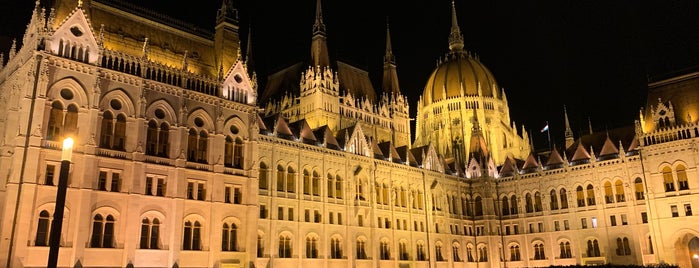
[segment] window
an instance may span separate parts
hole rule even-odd
[[[147,195],[164,196],[165,188],[165,178],[160,178],[152,176],[147,176],[146,178],[145,185],[145,189],[144,194]]]
[[[146,154],[149,155],[163,157],[169,157],[169,127],[167,123],[161,123],[159,127],[155,120],[151,120],[148,124],[147,136],[146,147]]]
[[[103,115],[100,132],[100,147],[108,149],[124,151],[125,150],[126,128],[126,116],[123,114],[118,114],[115,120],[113,114],[109,111],[105,111]]]
[[[592,228],[597,228],[598,226],[596,217],[593,217],[591,218]]]
[[[228,185],[229,186],[225,186],[224,195],[224,202],[226,203],[241,204],[242,202],[242,191],[240,186],[236,186]]]
[[[576,191],[577,203],[578,207],[584,207],[585,205],[585,200],[583,188],[582,186],[578,186],[576,189]]]
[[[381,241],[380,244],[380,259],[383,260],[390,260],[390,250],[389,246],[388,241]]]
[[[320,223],[322,220],[322,216],[318,210],[314,210],[314,222],[316,223]]]
[[[672,217],[679,217],[678,209],[676,205],[672,205],[671,208]]]
[[[291,193],[295,193],[295,172],[293,168],[289,167],[287,168],[286,179],[286,192]]]
[[[343,223],[342,213],[338,212],[337,217],[338,215],[337,220],[338,218],[337,223],[340,225],[344,224]]]
[[[188,136],[187,157],[187,161],[208,164],[208,134],[203,130],[198,133],[193,127],[189,132]]]
[[[206,191],[205,187],[205,183],[203,181],[193,180],[189,180],[187,186],[187,199],[194,200],[205,200]]]
[[[614,200],[612,186],[611,182],[607,181],[604,185],[605,201],[605,203],[609,204],[610,203],[614,203]]]
[[[416,257],[417,261],[425,261],[426,259],[424,248],[424,244],[422,242],[418,242],[416,246]]]
[[[239,136],[235,141],[233,156],[233,161],[232,166],[235,168],[243,168],[244,160],[244,156],[243,152],[244,146],[243,141]]]
[[[610,218],[610,222],[611,226],[615,226],[617,225],[616,220],[616,219],[615,215],[611,215]]]
[[[237,251],[238,229],[236,224],[232,223],[229,224],[225,223],[223,224],[222,233],[222,251]]]
[[[401,241],[399,244],[399,259],[402,260],[409,260],[409,255],[407,247],[407,243],[405,241]]]
[[[558,221],[554,221],[554,230],[556,231],[560,231],[560,222]]]
[[[501,212],[503,216],[506,216],[510,214],[509,207],[509,199],[505,196],[503,196],[501,200],[502,206],[501,210],[503,211]]]
[[[587,229],[587,223],[586,218],[581,218],[581,228],[583,229]]]
[[[363,227],[363,215],[359,215],[357,216],[358,226]]]
[[[636,178],[634,183],[635,195],[637,200],[644,200],[645,198],[644,190],[644,186],[641,178]]]
[[[510,199],[510,214],[513,215],[517,215],[518,213],[518,208],[517,210],[518,205],[516,196],[514,194]]]
[[[455,262],[460,262],[462,261],[460,257],[459,250],[460,252],[459,246],[458,244],[454,244],[453,246],[452,244],[452,260]]]
[[[187,220],[184,225],[183,250],[201,250],[201,224],[197,221],[192,222]]]
[[[269,171],[267,166],[265,163],[261,162],[259,166],[258,177],[258,183],[259,189],[267,190],[268,188],[268,183]]]
[[[642,223],[648,223],[648,217],[646,212],[641,212],[641,215]]]
[[[474,216],[483,216],[483,212],[482,199],[480,196],[477,196],[475,199],[474,205],[475,209],[475,213]]]
[[[356,258],[359,259],[367,259],[366,250],[365,251],[366,244],[365,240],[358,239],[356,242]]]
[[[566,230],[570,230],[570,225],[568,220],[564,220],[564,229]]]
[[[318,242],[316,237],[307,237],[306,240],[306,258],[318,258]]]
[[[259,258],[265,257],[264,256],[264,241],[262,235],[258,235],[257,240],[257,252],[256,256]]]
[[[615,183],[615,192],[616,202],[625,202],[625,196],[624,189],[622,181],[618,180]]]
[[[140,248],[143,249],[159,249],[159,230],[160,224],[159,219],[155,218],[151,220],[148,218],[143,218],[141,227]]]
[[[284,169],[280,164],[277,168],[276,187],[278,192],[284,192],[285,190],[285,176],[284,172],[286,171]]]
[[[473,256],[473,250],[472,246],[467,246],[467,261],[470,262],[474,262],[475,260]]]
[[[93,218],[92,233],[90,243],[90,248],[113,248],[114,228],[114,217],[111,215],[104,216],[97,213]]]
[[[592,185],[590,183],[587,187],[587,193],[586,191],[587,199],[587,205],[591,206],[596,204],[594,189]]]
[[[545,230],[543,222],[539,222],[538,225],[538,231],[541,232],[545,232]]]
[[[442,248],[441,244],[437,244],[435,247],[436,262],[437,261],[445,261],[445,260],[442,254]]]
[[[478,248],[479,260],[479,262],[487,262],[488,260],[487,248],[484,246]]]
[[[156,196],[164,196],[164,195],[166,191],[166,179],[164,178],[159,178],[157,179],[156,190]]]
[[[621,238],[617,238],[616,241],[617,248],[616,249],[616,255],[619,256],[627,256],[631,255],[631,252],[628,238],[624,237],[623,239]]]
[[[287,211],[288,211],[288,219],[286,220],[293,221],[294,221],[294,209],[290,207],[289,207]]]
[[[689,189],[688,180],[685,167],[683,165],[679,165],[676,169],[676,174],[678,182],[678,186],[679,190],[687,190]]]
[[[559,192],[561,209],[567,209],[568,207],[567,193],[565,188],[561,188]]]
[[[520,261],[521,259],[520,249],[518,245],[513,245],[511,246],[510,247],[510,261]]]
[[[663,168],[662,173],[664,183],[666,192],[675,191],[674,181],[671,168],[667,166]]]
[[[153,190],[153,178],[151,177],[146,177],[145,188],[144,194],[147,195],[154,195],[152,194]]]
[[[312,192],[313,196],[320,196],[320,178],[319,174],[315,171],[313,172],[312,183]]]
[[[34,246],[49,246],[49,236],[50,224],[51,220],[49,212],[45,210],[42,210],[39,215],[35,240]]]
[[[526,212],[528,213],[532,213],[534,210],[533,206],[533,202],[532,197],[530,193],[527,193],[525,196],[525,202]]]
[[[63,109],[63,105],[58,101],[54,101],[50,112],[46,140],[61,141],[64,135],[72,135],[77,134],[78,112],[77,106],[73,104],[68,105],[66,110]]]
[[[45,185],[49,185],[51,186],[56,185],[54,182],[56,167],[55,165],[47,164],[46,167],[45,178],[44,183]]]
[[[291,240],[290,236],[286,235],[281,235],[279,238],[279,253],[278,251],[279,258],[291,258],[292,256]]]
[[[694,215],[692,213],[691,204],[684,204],[685,212],[685,216],[690,216]]]
[[[570,244],[570,242],[565,241],[567,242],[561,242],[559,243],[560,253],[560,257],[561,259],[572,258],[572,254]]]
[[[544,247],[543,243],[536,243],[534,246],[534,260],[542,260],[546,259],[544,249]]]
[[[331,254],[331,259],[340,259],[342,258],[342,254],[341,243],[339,238],[332,238],[331,241],[331,249],[330,256]]]
[[[600,251],[598,240],[594,239],[592,239],[587,241],[587,257],[600,257],[601,254]]]
[[[555,190],[551,190],[550,193],[550,209],[553,210],[557,210],[558,208],[558,201],[557,194]]]
[[[103,170],[99,172],[97,190],[104,191],[119,192],[120,188],[120,174],[116,172],[109,170]]]
[[[621,214],[621,217],[622,225],[628,225],[628,220],[626,214]]]
[[[309,171],[304,169],[303,172],[303,194],[308,195],[312,194],[311,193],[311,179]]]
[[[266,205],[260,205],[260,209],[259,214],[260,219],[267,219],[268,215],[267,217],[267,212]]]
[[[535,201],[534,208],[535,212],[540,212],[543,210],[541,197],[541,193],[537,192],[536,192],[534,196]]]

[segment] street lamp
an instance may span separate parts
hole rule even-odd
[[[47,268],[53,268],[57,267],[58,255],[59,251],[65,203],[69,170],[71,162],[72,150],[73,144],[74,142],[72,138],[65,138],[63,143],[60,172],[58,185],[57,187],[56,200],[53,219],[51,225],[49,241],[50,248]]]

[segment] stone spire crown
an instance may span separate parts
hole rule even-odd
[[[457,17],[456,13],[455,4],[453,0],[452,1],[452,20],[451,31],[449,37],[449,48],[451,52],[459,52],[463,50],[464,46],[463,36],[458,25]]]

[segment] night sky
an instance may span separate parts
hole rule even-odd
[[[546,147],[546,135],[538,131],[549,121],[553,143],[563,143],[563,108],[565,104],[575,136],[587,132],[589,118],[595,131],[630,125],[638,118],[640,107],[646,104],[646,84],[672,73],[699,69],[699,1],[680,0],[674,1],[513,1],[491,0],[474,1],[456,0],[457,15],[467,50],[476,53],[484,65],[489,68],[500,86],[505,88],[512,118],[520,128],[523,123],[533,136],[537,148]],[[413,1],[326,0],[322,2],[331,59],[338,59],[368,70],[378,91],[380,83],[385,41],[386,21],[389,25],[402,93],[407,95],[411,104],[411,116],[415,115],[417,101],[430,74],[439,58],[447,52],[451,17],[449,0]],[[252,29],[254,67],[262,84],[267,75],[309,57],[311,37],[315,11],[315,0],[287,1],[233,0],[240,12],[241,36],[246,41],[248,30]],[[128,0],[213,30],[215,15],[221,0],[188,1],[178,5],[174,1]],[[0,45],[6,55],[6,44],[13,38],[20,39],[30,15],[34,0],[10,0],[0,12]]]

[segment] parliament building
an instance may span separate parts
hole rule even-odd
[[[532,150],[530,134],[511,119],[507,94],[476,55],[465,50],[454,1],[444,9],[451,18],[450,33],[445,39],[445,53],[431,74],[417,103],[410,103],[400,88],[390,32],[387,26],[381,87],[376,89],[367,70],[329,57],[327,33],[321,1],[316,0],[315,20],[309,28],[310,57],[267,75],[263,86],[250,66],[251,48],[242,49],[241,27],[234,0],[222,0],[213,30],[202,29],[121,0],[57,0],[49,6],[37,1],[33,10],[17,10],[32,14],[22,38],[0,57],[0,267],[46,267],[62,160],[62,140],[69,136],[75,140],[67,176],[67,190],[60,234],[59,267],[410,267],[545,267],[553,265],[636,264],[670,264],[699,268],[699,216],[692,212],[699,204],[699,72],[687,73],[648,83],[646,106],[624,127],[574,136],[565,111],[565,144],[540,155]],[[411,104],[417,114],[409,114]]]

